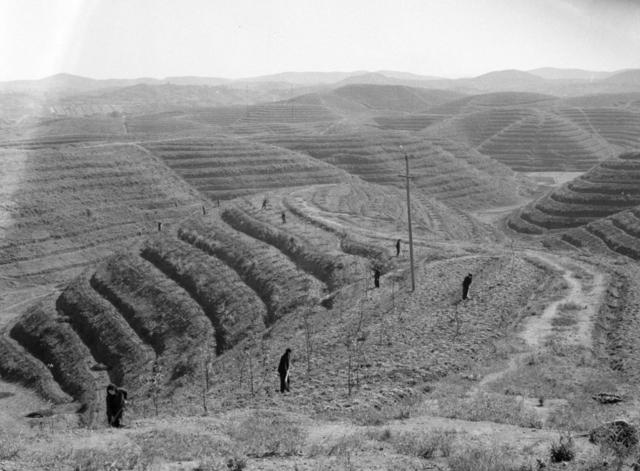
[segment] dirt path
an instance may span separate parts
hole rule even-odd
[[[590,265],[566,257],[554,256],[542,252],[527,250],[525,254],[546,264],[560,273],[568,287],[561,298],[550,303],[540,316],[533,316],[528,319],[518,336],[525,341],[527,349],[512,356],[504,368],[484,376],[470,392],[470,395],[478,394],[486,390],[489,384],[516,370],[525,358],[532,353],[544,351],[545,340],[554,333],[554,319],[558,318],[567,306],[580,308],[569,312],[574,318],[575,323],[561,333],[563,342],[568,345],[579,345],[589,349],[592,345],[591,335],[594,321],[605,294],[608,280],[607,276]],[[544,423],[551,412],[552,408],[567,401],[560,399],[547,399],[544,407],[539,406],[536,398],[523,398],[526,404],[532,406]],[[588,279],[589,283],[584,282]]]
[[[564,341],[573,345],[581,345],[587,348],[592,348],[591,333],[593,326],[593,320],[597,313],[605,293],[607,284],[607,276],[588,265],[561,257],[548,255],[538,252],[529,251],[528,254],[546,263],[562,273],[562,277],[569,287],[567,293],[560,299],[551,303],[545,310],[541,316],[531,318],[520,335],[531,348],[539,347],[553,330],[553,320],[569,307],[578,307],[570,311],[575,311],[575,324],[571,330],[564,333]],[[588,285],[583,281],[585,275],[577,271],[575,267],[579,267],[592,280]]]

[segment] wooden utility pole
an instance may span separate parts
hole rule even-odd
[[[408,156],[404,150],[402,146],[399,147],[403,151],[405,159],[406,172],[404,176],[406,179],[407,207],[409,237],[410,255],[411,283],[411,292],[415,292],[414,258],[413,248],[412,231],[411,215],[410,194],[410,178],[412,178],[409,173],[409,169]]]

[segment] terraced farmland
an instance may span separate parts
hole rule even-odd
[[[621,150],[632,150],[637,149],[640,145],[640,111],[627,109],[602,107],[604,108],[564,108],[560,110],[560,114],[567,117],[586,130],[598,135]]]
[[[230,198],[276,188],[348,181],[350,177],[344,172],[333,166],[299,153],[238,138],[221,136],[209,139],[185,139],[144,143],[145,148],[165,161],[170,168],[201,192],[213,200]]]
[[[638,205],[640,205],[640,153],[624,153],[617,157],[605,161],[585,174],[553,191],[541,199],[529,205],[510,217],[508,225],[516,231],[540,234],[548,230],[558,230],[576,228],[562,235],[563,240],[579,247],[600,249],[606,246],[610,249],[637,259],[638,228],[637,224]]]
[[[83,267],[96,261],[133,242],[142,235],[156,231],[158,222],[169,225],[200,209],[202,198],[166,168],[163,164],[134,145],[114,144],[30,150],[20,149],[0,149],[2,164],[0,176],[3,204],[0,208],[0,265],[3,275],[2,283],[15,284],[25,281],[44,282],[67,280],[81,271]]]
[[[56,404],[75,404],[87,425],[102,419],[96,415],[104,399],[101,392],[109,381],[126,385],[139,400],[136,411],[143,413],[162,401],[193,396],[204,380],[204,366],[214,357],[261,333],[285,315],[323,305],[331,307],[336,293],[346,287],[369,279],[372,267],[378,264],[385,272],[393,267],[385,250],[370,242],[361,243],[365,253],[349,253],[353,245],[343,243],[349,231],[341,235],[313,224],[291,211],[285,225],[279,220],[281,211],[287,208],[284,200],[272,196],[268,210],[260,209],[249,200],[238,200],[226,205],[221,214],[184,221],[174,234],[157,234],[132,250],[111,256],[95,269],[87,270],[71,282],[59,296],[50,296],[7,324],[0,332],[0,373],[4,378],[22,383]]]
[[[586,132],[580,127],[569,121],[550,114],[543,114],[525,118],[508,126],[481,143],[477,148],[480,152],[493,158],[518,171],[535,171],[560,170],[564,171],[587,170],[604,158],[612,155],[606,143],[599,140]]]
[[[519,185],[507,169],[498,164],[492,163],[485,157],[445,140],[410,136],[405,133],[383,132],[369,133],[362,131],[358,133],[342,133],[318,135],[258,136],[259,141],[304,153],[342,169],[369,182],[398,187],[404,186],[399,174],[404,172],[404,154],[400,148],[401,144],[410,157],[411,172],[418,177],[414,181],[418,189],[426,195],[437,198],[449,204],[469,208],[492,204],[499,205],[513,204],[519,200]]]
[[[640,205],[631,209],[617,213],[608,217],[590,222],[584,226],[564,232],[561,236],[562,240],[576,247],[597,252],[606,252],[611,251],[640,261]]]

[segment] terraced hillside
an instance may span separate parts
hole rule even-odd
[[[385,249],[358,236],[358,246],[347,232],[339,236],[291,212],[285,224],[280,221],[279,208],[285,208],[284,200],[272,199],[268,209],[259,209],[248,200],[237,200],[226,205],[220,215],[185,220],[175,232],[156,235],[130,251],[113,255],[94,269],[83,272],[58,296],[50,296],[0,329],[0,374],[4,380],[21,382],[58,406],[75,404],[85,423],[95,423],[103,418],[96,415],[104,400],[102,392],[109,381],[125,385],[138,399],[136,413],[148,413],[159,403],[172,400],[185,406],[173,406],[183,413],[197,405],[197,396],[208,380],[205,372],[212,359],[247,339],[256,337],[283,316],[322,305],[331,308],[334,298],[349,299],[349,285],[369,284],[372,267],[377,266],[385,273],[396,266]]]
[[[362,130],[358,132],[324,134],[277,136],[267,135],[254,137],[262,142],[304,153],[342,169],[369,182],[398,187],[405,186],[399,174],[405,172],[404,151],[410,156],[410,165],[416,187],[425,195],[438,198],[446,203],[466,208],[481,207],[485,205],[509,205],[519,201],[520,185],[509,170],[477,153],[444,139],[428,139],[398,132],[369,132]]]
[[[481,143],[476,147],[478,151],[493,158],[518,171],[535,171],[556,170],[573,171],[587,170],[604,158],[612,154],[606,142],[588,133],[584,129],[569,121],[548,113],[543,113],[527,117],[512,123]]]
[[[561,234],[562,240],[576,247],[597,252],[614,252],[640,261],[640,205],[628,210],[617,213],[605,218],[598,219],[578,228],[568,230]]]
[[[426,129],[425,133],[434,136],[442,135],[456,141],[465,142],[483,154],[497,160],[515,170],[524,172],[537,171],[585,171],[602,160],[613,155],[612,144],[592,129],[583,127],[583,123],[577,123],[566,117],[544,110],[532,108],[507,107],[469,113],[454,117]]]
[[[633,258],[638,258],[639,253],[640,234],[638,219],[640,200],[640,153],[624,153],[617,157],[605,161],[580,177],[551,192],[544,197],[519,210],[509,218],[508,224],[513,230],[526,233],[541,234],[547,231],[562,231],[561,238],[566,242],[578,247],[600,251],[608,249]]]
[[[121,144],[84,145],[34,149],[7,148],[0,150],[0,191],[3,195],[0,210],[0,268],[3,284],[13,285],[28,281],[42,283],[64,280],[76,275],[86,266],[133,242],[141,236],[157,230],[157,222],[163,222],[166,226],[200,210],[202,198],[156,159],[135,145]]]
[[[640,147],[640,111],[629,109],[609,107],[604,107],[600,108],[563,108],[558,113],[565,116],[586,130],[600,136],[611,144],[622,150],[631,150]]]
[[[167,165],[190,184],[213,200],[231,198],[236,196],[259,192],[273,188],[292,187],[324,183],[347,182],[350,177],[344,171],[303,154],[280,148],[233,137],[220,136],[215,138],[201,139],[183,139],[168,141],[149,142],[144,144],[145,148],[165,161]]]

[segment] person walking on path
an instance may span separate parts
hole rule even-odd
[[[278,372],[280,379],[280,392],[282,393],[290,391],[289,384],[289,380],[291,365],[290,359],[291,349],[287,348],[285,352],[281,357],[278,367]]]
[[[396,257],[398,257],[400,253],[401,240],[399,239],[397,239],[396,244]]]
[[[468,299],[468,296],[469,288],[472,282],[472,275],[470,272],[464,279],[462,285],[462,299],[464,300]]]
[[[283,211],[281,215],[283,225],[284,224],[286,223],[286,213]]]
[[[379,269],[375,267],[374,272],[374,284],[375,288],[379,288],[380,284],[380,276],[381,274]]]
[[[127,392],[125,389],[116,387],[113,383],[107,386],[106,405],[106,409],[108,424],[112,427],[121,427],[121,421],[126,403],[127,396]]]
[[[264,198],[262,204],[262,208],[260,209],[265,210],[267,209],[268,202],[268,199],[266,198]]]

